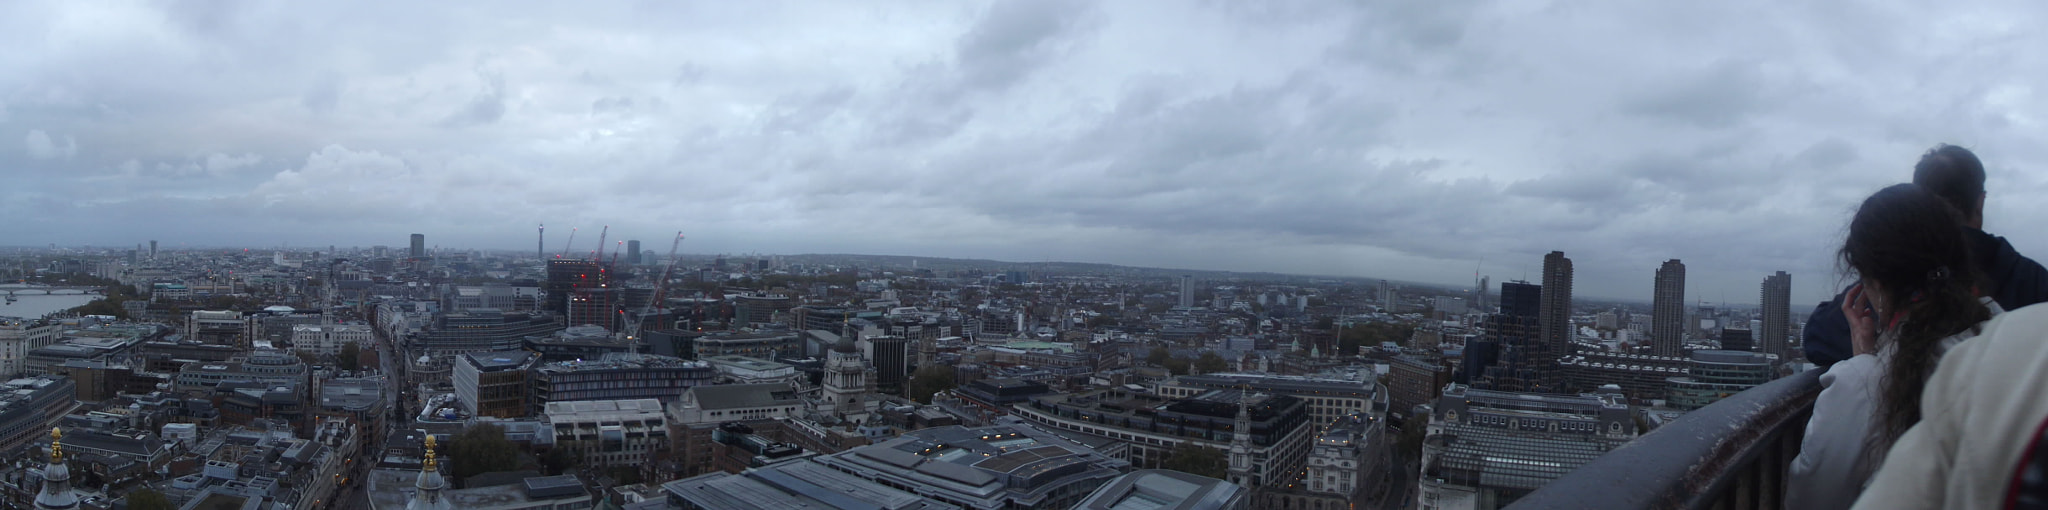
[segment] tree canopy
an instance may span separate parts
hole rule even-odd
[[[913,375],[908,388],[909,393],[908,397],[920,403],[929,404],[934,393],[952,389],[958,387],[953,367],[945,365],[935,365],[927,367],[920,367]]]
[[[1165,346],[1156,346],[1151,349],[1146,357],[1146,361],[1153,365],[1162,365],[1171,357],[1170,352]]]
[[[1162,364],[1173,375],[1184,375],[1188,374],[1193,362],[1185,357],[1172,357]]]
[[[484,473],[517,470],[519,461],[517,446],[506,438],[502,427],[490,424],[481,424],[467,428],[453,439],[447,449],[452,473],[457,479],[464,479]]]
[[[1193,363],[1193,368],[1201,373],[1213,373],[1225,371],[1229,368],[1229,364],[1223,357],[1212,351],[1201,353],[1201,355]]]
[[[1184,442],[1174,448],[1167,458],[1162,461],[1161,468],[1207,477],[1221,479],[1227,477],[1228,461],[1226,453],[1222,450],[1196,445],[1189,442]]]
[[[346,371],[354,371],[360,368],[361,347],[355,342],[347,342],[340,349],[339,358],[337,361],[337,367]]]
[[[175,508],[163,493],[150,489],[141,489],[126,494],[127,506],[128,510],[174,510]]]

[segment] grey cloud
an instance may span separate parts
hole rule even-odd
[[[496,72],[478,70],[477,74],[482,86],[466,105],[446,119],[445,124],[457,126],[467,126],[496,123],[505,115],[506,101],[504,97],[505,80],[503,75]]]
[[[1709,129],[1728,128],[1781,104],[1781,98],[1770,95],[1779,85],[1770,81],[1756,63],[1737,60],[1725,60],[1700,69],[1663,80],[1641,95],[1621,105],[1623,112],[1653,117],[1680,124]]]
[[[977,89],[1002,89],[1012,86],[1070,48],[1068,43],[1086,24],[1087,16],[1092,13],[1092,4],[1074,1],[998,0],[982,18],[961,37],[954,56],[964,86]]]
[[[67,160],[77,153],[77,145],[74,139],[68,135],[61,138],[53,137],[42,130],[36,129],[28,132],[24,139],[25,150],[29,156],[35,159],[46,160],[62,158]]]

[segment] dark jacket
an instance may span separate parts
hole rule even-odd
[[[1992,297],[2003,309],[2014,310],[2029,305],[2048,301],[2048,268],[2020,254],[2004,238],[1971,228],[1968,233],[1977,271],[1984,279],[1979,288],[1980,295]],[[1847,319],[1839,310],[1845,294],[1839,292],[1834,298],[1819,305],[1806,323],[1802,336],[1805,355],[1809,361],[1824,367],[1853,356]]]

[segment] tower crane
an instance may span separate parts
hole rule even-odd
[[[669,256],[669,261],[660,276],[655,282],[655,288],[651,297],[647,303],[636,317],[628,323],[625,329],[625,337],[629,340],[637,340],[640,335],[642,326],[646,319],[665,298],[668,282],[677,263],[677,255],[680,243],[684,238],[683,233],[679,231],[673,241]]]

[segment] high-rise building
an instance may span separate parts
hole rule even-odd
[[[1576,333],[1571,320],[1573,269],[1571,261],[1560,251],[1553,251],[1545,256],[1538,323],[1541,341],[1549,346],[1551,355],[1565,355],[1573,352],[1573,339]]]
[[[1504,315],[1533,318],[1539,316],[1544,287],[1523,281],[1511,281],[1501,283],[1500,314]]]
[[[154,240],[149,240],[149,257],[152,259],[156,259],[158,252],[158,241]]]
[[[876,388],[878,392],[893,395],[903,395],[909,373],[908,366],[910,353],[908,339],[900,336],[878,336],[865,339],[868,346],[868,358],[876,369]]]
[[[1665,261],[1656,272],[1654,282],[1651,340],[1653,355],[1671,357],[1683,356],[1686,326],[1684,305],[1685,267],[1679,259]]]
[[[423,234],[415,233],[410,235],[410,258],[415,260],[424,259],[426,256],[425,242]]]
[[[547,280],[543,287],[546,301],[544,309],[560,314],[567,314],[569,298],[577,289],[607,287],[609,276],[608,272],[604,266],[594,261],[575,259],[552,259],[547,262]]]
[[[643,263],[641,245],[640,240],[628,240],[626,257],[628,265],[639,265]]]
[[[1780,361],[1789,360],[1791,353],[1787,346],[1791,328],[1790,321],[1791,317],[1790,298],[1791,283],[1789,274],[1783,271],[1779,271],[1774,274],[1766,277],[1763,282],[1761,299],[1762,329],[1758,334],[1763,353],[1777,355]]]
[[[1182,275],[1180,279],[1179,307],[1184,308],[1193,308],[1195,300],[1194,277],[1191,275]]]
[[[487,416],[499,418],[523,417],[528,414],[530,398],[530,374],[539,357],[525,351],[497,351],[493,352],[475,352],[457,356],[451,374],[451,381],[461,407],[475,416]]]

